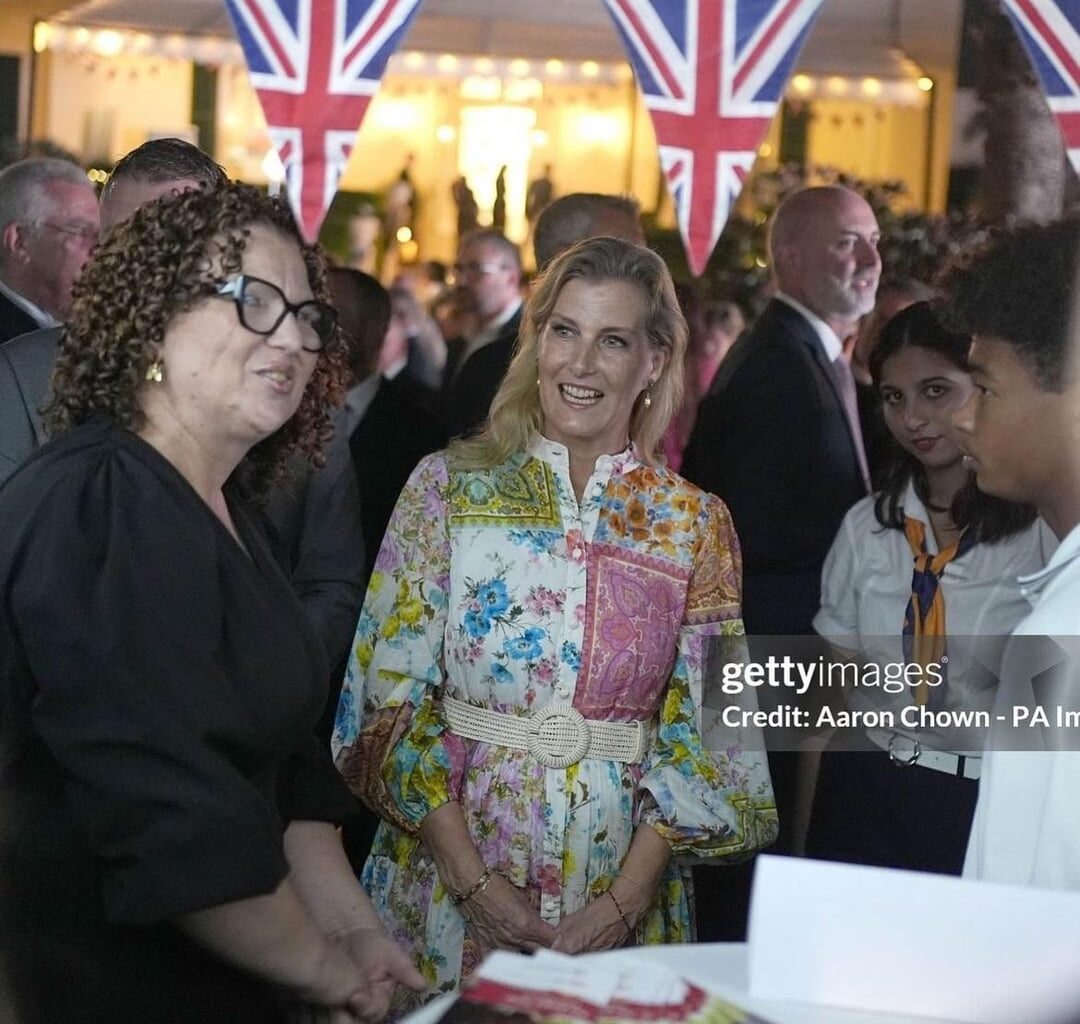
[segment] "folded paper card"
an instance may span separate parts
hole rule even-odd
[[[1080,893],[1022,888],[923,873],[838,864],[804,859],[760,856],[756,865],[749,924],[749,990],[753,998],[821,1004],[979,1024],[1071,1024],[1080,1020]]]
[[[636,1022],[687,1024],[768,1024],[760,1018],[750,1014],[685,980],[668,968],[651,962],[644,955],[601,961],[576,958],[543,950],[530,957],[498,951],[487,957],[443,1016],[439,1024],[536,1024],[578,1022],[613,1024]]]

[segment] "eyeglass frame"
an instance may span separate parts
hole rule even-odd
[[[287,315],[291,313],[303,327],[305,323],[299,319],[299,311],[308,306],[316,306],[328,311],[331,316],[328,337],[324,339],[315,331],[320,341],[319,348],[312,348],[301,343],[302,350],[315,354],[323,352],[334,347],[338,340],[337,310],[330,304],[313,298],[299,303],[291,303],[278,285],[254,275],[241,273],[213,283],[213,296],[232,300],[241,326],[259,336],[270,337],[278,330]],[[248,324],[245,318],[243,301],[244,291],[248,282],[255,282],[273,289],[280,296],[284,308],[272,327],[268,330],[255,328]]]
[[[486,261],[471,261],[464,263],[455,263],[451,266],[450,271],[454,279],[467,278],[472,279],[493,274],[501,270],[509,269],[508,264],[498,260],[490,260]]]
[[[44,220],[37,222],[38,226],[52,229],[72,238],[77,238],[92,245],[96,244],[100,236],[100,229],[91,227],[87,225],[76,227],[55,223],[51,221]]]

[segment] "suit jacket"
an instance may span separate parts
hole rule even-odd
[[[503,325],[495,339],[470,355],[448,387],[445,403],[445,419],[451,437],[464,436],[473,432],[486,421],[492,401],[504,377],[514,352],[523,312],[520,307],[513,317]]]
[[[36,320],[14,303],[4,294],[0,293],[0,343],[6,342],[11,339],[20,335],[38,330],[40,325]]]
[[[349,441],[351,459],[361,494],[361,515],[369,576],[372,570],[388,523],[401,490],[421,457],[444,447],[447,440],[445,427],[436,414],[431,393],[405,370],[392,379],[384,378]]]
[[[780,300],[771,301],[754,327],[740,338],[722,364],[702,405],[681,468],[684,477],[721,497],[729,507],[742,547],[744,567],[744,619],[748,633],[808,634],[820,600],[820,572],[846,509],[866,494],[854,443],[833,373],[814,328],[800,313]]]
[[[44,425],[38,409],[47,401],[50,378],[63,328],[32,329],[0,346],[0,484],[46,440]]]

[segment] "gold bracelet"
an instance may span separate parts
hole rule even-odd
[[[492,873],[490,869],[486,867],[480,877],[473,885],[463,892],[459,892],[448,887],[447,890],[449,898],[452,904],[457,907],[484,890],[490,881]]]
[[[616,909],[618,914],[625,926],[631,939],[635,936],[635,932],[627,918],[619,902],[610,888],[605,892],[610,898]]]
[[[645,886],[630,876],[620,871],[616,877],[625,879],[635,885],[644,895],[649,896],[651,895]]]

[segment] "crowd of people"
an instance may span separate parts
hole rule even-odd
[[[81,170],[61,160],[28,159],[0,171],[0,780],[0,951],[19,1020],[375,1021],[455,988],[491,949],[581,951],[743,936],[753,854],[771,851],[1050,887],[1080,886],[1080,831],[1071,812],[1080,754],[967,748],[931,728],[838,733],[821,754],[763,748],[743,730],[705,727],[712,646],[744,636],[819,636],[836,661],[949,662],[947,687],[892,695],[895,706],[975,707],[1024,698],[1033,686],[1009,634],[1076,635],[1080,568],[1080,385],[1072,348],[1080,221],[1013,227],[930,282],[881,280],[878,221],[864,198],[841,186],[805,188],[784,200],[770,222],[771,301],[749,327],[734,303],[700,301],[646,244],[636,202],[621,196],[546,193],[529,222],[538,275],[525,283],[520,249],[495,226],[465,231],[453,267],[409,266],[390,287],[305,245],[285,202],[232,182],[204,152],[168,138],[128,153],[97,197]]]

